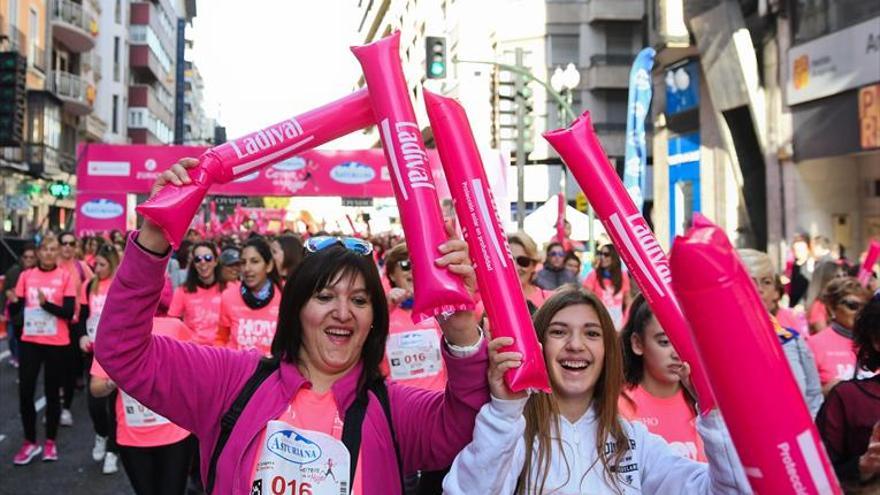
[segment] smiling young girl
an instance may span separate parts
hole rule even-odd
[[[649,433],[641,423],[625,421],[618,414],[618,399],[623,383],[622,355],[617,334],[608,313],[596,297],[582,290],[566,290],[552,296],[535,315],[535,328],[542,345],[553,391],[551,395],[511,393],[502,380],[504,372],[520,365],[522,356],[512,352],[498,352],[499,347],[512,344],[512,338],[499,338],[491,341],[489,382],[492,399],[481,410],[477,418],[473,441],[457,456],[450,473],[444,481],[444,494],[614,493],[621,494],[705,494],[749,493],[750,489],[739,463],[719,413],[714,410],[698,421],[698,430],[703,440],[709,464],[701,463],[682,457],[659,436]]]

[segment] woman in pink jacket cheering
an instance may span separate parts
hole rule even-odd
[[[158,227],[146,220],[142,229],[131,236],[99,326],[96,357],[119,388],[155,412],[198,435],[201,452],[201,471],[208,493],[400,494],[402,474],[444,468],[471,439],[476,414],[488,398],[486,347],[469,311],[440,319],[444,337],[443,352],[449,379],[445,392],[419,390],[384,381],[379,371],[388,332],[388,309],[377,269],[370,255],[373,246],[355,238],[315,237],[308,241],[304,261],[290,277],[283,292],[272,357],[263,359],[258,352],[235,351],[185,343],[150,334],[152,316],[162,288],[164,268],[171,249]],[[474,284],[464,241],[451,240],[438,247],[436,263]],[[191,182],[186,170],[198,162],[187,158],[161,174],[154,187],[154,193],[167,184],[180,185]]]

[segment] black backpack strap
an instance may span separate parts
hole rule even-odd
[[[358,395],[346,412],[343,426],[342,441],[350,455],[350,484],[354,481],[360,450],[362,435],[362,426],[365,416],[368,403],[368,397],[365,392]],[[404,494],[402,460],[393,424],[386,386],[384,380],[380,378],[369,385],[368,389],[374,393],[382,406],[390,430],[395,451],[401,490],[401,494]]]
[[[280,360],[273,358],[262,358],[254,372],[241,390],[231,406],[224,414],[221,419],[220,432],[211,457],[205,487],[207,494],[212,494],[216,477],[217,463],[234,427],[247,404],[260,385],[280,366]]]

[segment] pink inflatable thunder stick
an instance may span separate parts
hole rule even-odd
[[[434,263],[441,254],[437,247],[448,240],[428,158],[406,85],[399,56],[400,33],[396,32],[389,36],[367,45],[351,48],[361,64],[373,107],[375,121],[378,125],[390,174],[413,267],[414,301],[412,316],[414,323],[433,316],[473,308],[473,301],[460,278]]]
[[[791,371],[770,319],[751,278],[722,230],[702,218],[695,218],[694,226],[686,235],[675,240],[671,256],[673,285],[694,332],[696,343],[712,382],[718,403],[752,488],[759,494],[837,494],[841,492],[818,433]]]
[[[880,243],[876,240],[872,240],[870,244],[864,261],[858,273],[858,279],[861,284],[866,287],[868,286],[873,273],[873,268],[880,256]]]
[[[585,112],[569,128],[546,132],[544,136],[566,163],[596,212],[625,262],[630,274],[634,277],[654,313],[682,360],[690,364],[692,371],[691,378],[697,394],[700,411],[705,414],[715,406],[713,394],[693,342],[689,326],[682,313],[671,287],[671,277],[667,258],[641,214],[628,194],[607,157],[592,127],[589,113]]]
[[[491,326],[493,337],[506,336],[514,338],[513,346],[503,350],[523,353],[522,366],[507,371],[505,378],[508,386],[513,392],[529,389],[550,392],[549,381],[543,356],[503,229],[497,213],[480,155],[464,110],[455,100],[437,95],[425,90],[424,95],[428,115],[456,211],[482,293],[490,296],[483,299]]]
[[[267,128],[209,149],[199,157],[199,165],[188,171],[193,183],[183,186],[166,186],[157,195],[138,206],[136,211],[158,225],[163,231],[168,241],[177,249],[184,234],[208,190],[214,184],[224,184],[255,172],[265,167],[374,123],[367,90],[361,90],[350,95],[296,117],[278,123]]]

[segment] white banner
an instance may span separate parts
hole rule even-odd
[[[789,49],[789,60],[787,90],[787,104],[793,105],[833,95],[849,89],[880,81],[880,16],[864,22]]]

